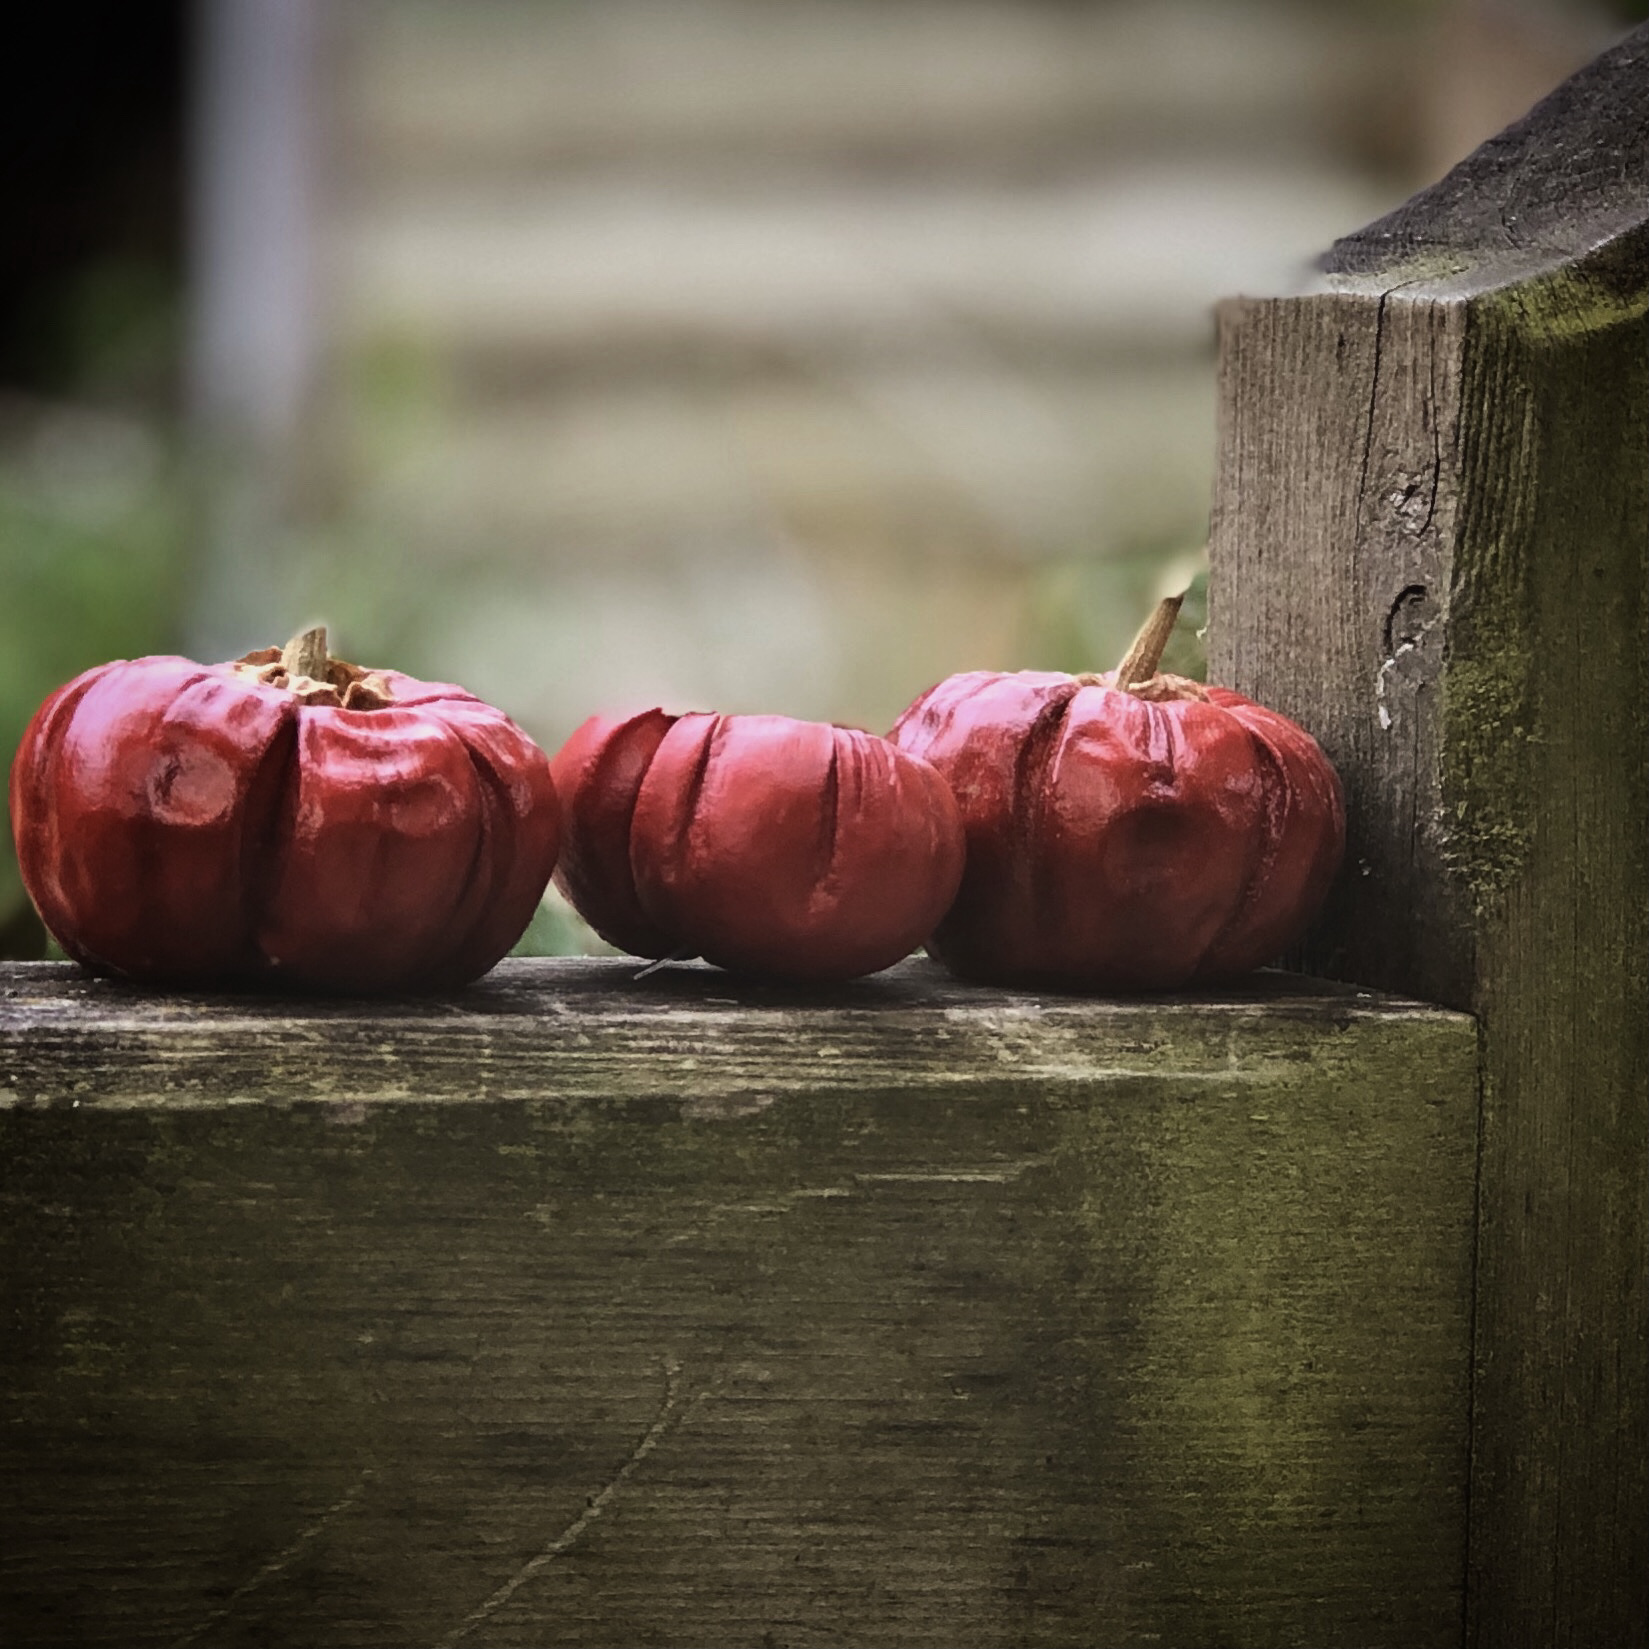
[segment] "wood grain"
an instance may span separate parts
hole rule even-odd
[[[831,992],[762,989],[692,965],[635,980],[627,962],[510,962],[469,992],[427,1003],[154,997],[41,963],[0,969],[4,1272],[0,1381],[0,1618],[7,1640],[34,1645],[1066,1644],[1457,1645],[1462,1627],[1476,1040],[1471,1020],[1440,1009],[1273,974],[1236,993],[1110,1003],[967,989],[920,962]]]
[[[1472,1643],[1593,1646],[1649,1642],[1649,1150],[1649,1044],[1642,1007],[1649,987],[1649,737],[1645,586],[1649,528],[1649,31],[1642,28],[1428,192],[1333,250],[1321,288],[1299,297],[1234,301],[1222,311],[1222,420],[1211,583],[1210,674],[1294,716],[1316,733],[1346,778],[1351,820],[1347,869],[1300,961],[1314,970],[1471,1009],[1483,1029],[1484,1094],[1473,1450]]]

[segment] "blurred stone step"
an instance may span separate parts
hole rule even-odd
[[[1389,101],[1394,77],[1380,73],[1399,36],[1360,11],[1142,0],[1106,5],[919,0],[853,6],[809,0],[562,0],[554,6],[470,0],[463,6],[381,0],[351,11],[346,66],[352,151],[372,176],[525,167],[635,155],[824,154],[852,160],[1020,161],[1098,142],[1209,148],[1211,139],[1299,149],[1354,136],[1370,102]]]
[[[615,351],[661,352],[690,345],[942,355],[976,332],[1022,345],[1174,351],[1199,349],[1210,337],[1209,305],[1221,294],[1286,285],[1314,248],[1386,204],[1383,191],[1352,175],[1307,164],[1268,169],[1210,163],[1197,166],[1158,165],[1021,187],[957,184],[942,180],[793,178],[750,187],[661,188],[632,173],[415,191],[366,199],[336,230],[337,327],[344,340],[390,331],[425,339],[444,350],[566,365]]]
[[[1142,540],[1200,529],[1213,447],[1213,385],[1201,359],[1119,365],[1106,372],[1032,368],[984,355],[923,362],[798,361],[794,370],[709,382],[666,376],[579,383],[568,391],[453,406],[366,470],[360,501],[401,543],[429,561],[520,556],[568,567],[669,555],[672,545],[777,529],[803,541],[834,538],[874,520],[896,525],[907,540],[982,546],[1007,561],[1034,561],[1105,540]]]

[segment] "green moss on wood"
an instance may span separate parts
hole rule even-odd
[[[1441,775],[1443,860],[1449,872],[1467,888],[1479,913],[1487,910],[1519,878],[1529,850],[1527,794],[1531,776],[1530,745],[1535,735],[1529,682],[1535,661],[1517,649],[1514,638],[1490,652],[1479,649],[1453,664],[1446,675],[1443,701],[1444,755]]]
[[[1554,736],[1542,717],[1543,691],[1572,696],[1580,672],[1576,651],[1592,643],[1551,606],[1555,564],[1583,567],[1595,553],[1575,525],[1551,517],[1551,498],[1585,494],[1584,477],[1548,475],[1542,454],[1574,448],[1564,429],[1544,427],[1564,414],[1553,383],[1573,380],[1575,351],[1642,348],[1641,323],[1649,304],[1639,279],[1604,254],[1585,264],[1472,300],[1463,368],[1462,402],[1475,411],[1463,424],[1462,515],[1452,571],[1447,656],[1443,677],[1441,798],[1444,863],[1484,915],[1518,879],[1527,862],[1539,769],[1537,746]],[[1615,478],[1598,473],[1595,491],[1606,495]],[[1616,463],[1615,448],[1599,447],[1597,462]]]
[[[1462,423],[1462,504],[1449,598],[1449,628],[1443,677],[1440,791],[1443,858],[1447,871],[1465,887],[1479,912],[1486,911],[1518,879],[1529,849],[1531,746],[1540,737],[1534,681],[1544,662],[1534,655],[1533,500],[1527,491],[1531,453],[1538,447],[1537,406],[1523,363],[1525,316],[1522,306],[1497,294],[1471,305],[1462,373],[1461,403],[1478,411]]]

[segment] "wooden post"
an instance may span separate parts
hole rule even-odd
[[[1485,1649],[1546,1645],[1625,1649],[1649,1637],[1649,1425],[1646,1419],[1646,953],[1646,561],[1649,507],[1649,29],[1639,29],[1403,208],[1333,247],[1313,292],[1222,305],[1221,434],[1212,549],[1210,674],[1300,719],[1317,734],[1346,777],[1351,826],[1347,871],[1302,959],[1308,969],[1473,1010],[1483,1046],[1468,1641]]]

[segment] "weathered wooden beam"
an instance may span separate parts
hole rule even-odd
[[[0,968],[0,1151],[5,1262],[0,1291],[0,1618],[7,1641],[44,1645],[764,1644],[1457,1646],[1463,1605],[1476,1030],[1464,1015],[1342,987],[1264,975],[1239,992],[1107,1003],[962,988],[922,962],[831,992],[755,988],[700,967],[511,962],[465,993],[425,1003],[151,996],[43,963]]]
[[[1301,296],[1232,302],[1223,308],[1220,457],[1213,534],[1211,672],[1311,727],[1347,777],[1351,831],[1346,874],[1302,960],[1314,970],[1474,1010],[1484,1037],[1484,1105],[1473,1450],[1472,1643],[1625,1647],[1649,1640],[1649,1232],[1649,1052],[1644,1005],[1649,980],[1645,564],[1649,532],[1649,30],[1641,28],[1407,206],[1334,247],[1317,288]]]

